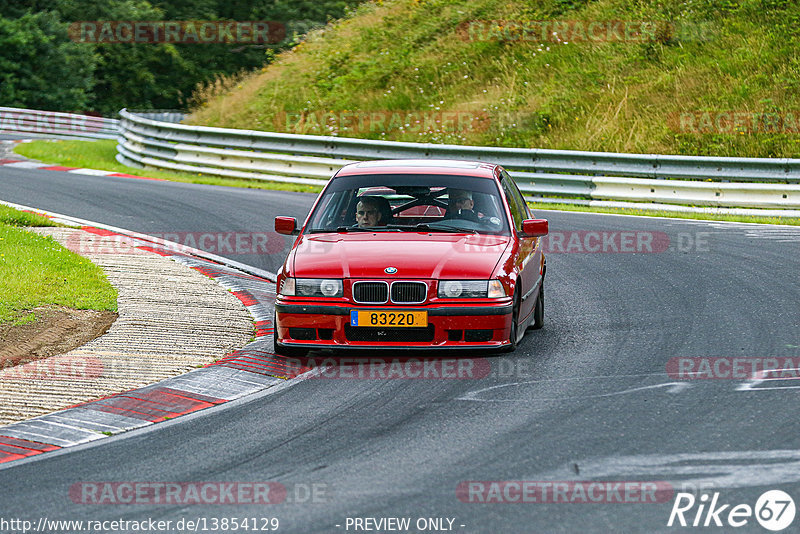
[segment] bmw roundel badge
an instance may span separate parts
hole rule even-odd
[[[384,269],[384,272],[387,274],[393,274],[397,273],[398,269],[395,267],[388,267]]]

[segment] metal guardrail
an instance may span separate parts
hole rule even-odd
[[[180,123],[185,119],[187,115],[185,112],[176,110],[153,110],[149,111],[139,110],[127,110],[127,111],[135,114],[136,116],[160,122],[176,123]]]
[[[155,167],[217,175],[321,185],[341,166],[354,160],[397,158],[439,158],[495,162],[507,168],[523,192],[532,196],[644,201],[712,206],[800,208],[800,159],[740,158],[703,157],[504,148],[395,142],[193,126],[153,119],[151,114],[142,115],[123,109],[120,113],[120,140],[117,159],[124,164]]]
[[[20,135],[29,138],[84,139],[117,139],[119,120],[86,115],[15,108],[0,107],[0,134]]]

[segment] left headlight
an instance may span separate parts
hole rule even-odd
[[[289,296],[318,297],[341,297],[343,294],[343,285],[341,279],[302,279],[286,278],[281,289],[281,294]]]
[[[506,296],[505,290],[499,280],[443,280],[439,282],[438,293],[438,298],[501,298]]]

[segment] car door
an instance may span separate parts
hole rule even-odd
[[[539,281],[540,271],[540,256],[541,252],[537,246],[539,239],[522,235],[522,221],[531,217],[530,211],[521,193],[513,180],[504,169],[501,173],[501,183],[511,211],[513,225],[518,241],[517,257],[515,261],[516,268],[519,273],[518,283],[521,288],[522,299],[520,305],[520,323],[527,319],[533,311],[537,294],[535,290]]]

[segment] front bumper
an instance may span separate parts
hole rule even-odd
[[[481,349],[502,347],[508,344],[513,306],[511,300],[505,300],[489,304],[475,303],[403,307],[399,306],[370,306],[339,304],[334,305],[315,302],[277,302],[275,306],[276,314],[276,341],[278,346],[290,348],[325,349],[362,349],[389,348],[395,350],[416,350],[429,348],[446,349]],[[350,310],[384,310],[389,311],[408,310],[428,312],[428,328],[354,327],[350,325]]]

